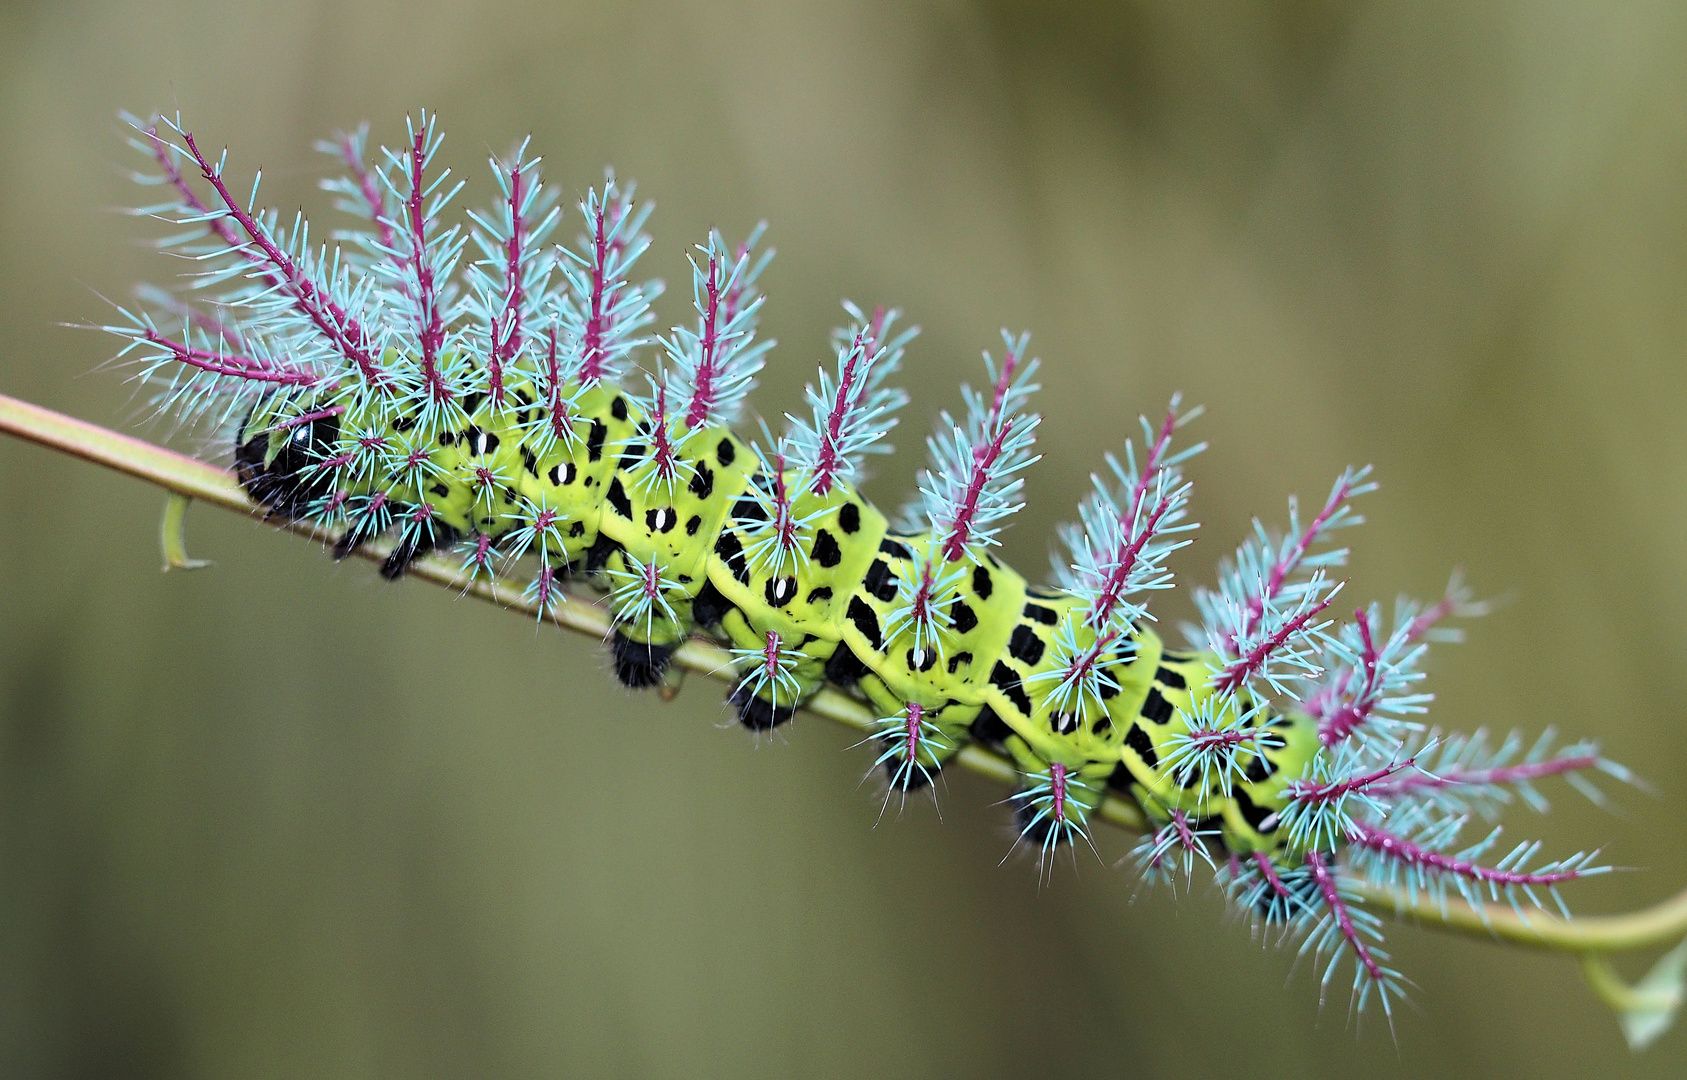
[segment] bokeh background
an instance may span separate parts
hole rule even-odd
[[[528,133],[571,199],[613,165],[659,203],[649,267],[681,284],[684,248],[713,224],[739,236],[761,216],[772,221],[767,327],[782,343],[754,403],[769,418],[795,406],[845,297],[903,305],[925,329],[909,360],[908,448],[1004,325],[1031,328],[1045,367],[1043,452],[1007,555],[1035,568],[1094,467],[1177,388],[1208,407],[1193,475],[1205,538],[1177,567],[1200,581],[1256,514],[1279,521],[1289,492],[1317,501],[1344,464],[1374,462],[1385,487],[1367,500],[1347,597],[1434,595],[1457,564],[1481,592],[1514,598],[1433,662],[1440,723],[1595,735],[1654,784],[1605,814],[1562,787],[1551,817],[1508,821],[1563,852],[1601,843],[1627,872],[1573,891],[1583,911],[1615,911],[1655,901],[1687,884],[1687,424],[1687,8],[1671,3],[1114,2],[522,3],[11,0],[0,18],[0,390],[118,427],[141,420],[102,337],[60,325],[106,319],[104,300],[181,270],[143,247],[116,110],[176,109],[242,178],[264,167],[266,203],[328,217],[312,140],[369,118],[376,137],[397,138],[407,109],[438,109],[471,206],[490,198],[485,159]],[[807,718],[762,745],[723,725],[719,685],[697,679],[669,706],[616,688],[596,645],[418,583],[395,585],[255,523],[203,509],[190,522],[191,548],[215,569],[159,576],[156,490],[7,440],[0,451],[0,1074],[19,1077],[898,1076],[1681,1076],[1687,1045],[1681,1029],[1634,1059],[1569,960],[1398,926],[1390,940],[1421,1010],[1353,1030],[1339,986],[1321,1010],[1313,976],[1230,922],[1212,892],[1138,894],[1115,833],[1044,889],[1009,849],[1000,789],[967,775],[949,777],[941,819],[922,803],[883,820],[850,733]],[[893,504],[910,488],[914,454],[882,463],[869,491]],[[683,288],[663,301],[663,326],[680,319]]]

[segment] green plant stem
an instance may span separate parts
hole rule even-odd
[[[1360,891],[1366,906],[1439,929],[1585,955],[1668,944],[1687,936],[1687,891],[1650,908],[1628,914],[1567,919],[1539,912],[1526,916],[1498,904],[1480,911],[1457,899],[1442,904],[1390,890],[1366,886]],[[0,394],[0,431],[135,476],[175,494],[260,518],[265,511],[251,502],[234,478],[223,469],[123,434]],[[457,567],[440,558],[423,558],[413,565],[408,576],[434,582],[533,616],[537,610],[512,587],[493,582],[465,582]],[[871,730],[876,716],[863,704],[835,690],[823,690],[805,706],[806,711],[866,733]],[[609,613],[591,601],[576,596],[550,616],[561,627],[604,640],[610,634]],[[729,655],[723,648],[695,638],[677,650],[673,662],[685,670],[716,678],[727,679]],[[1004,757],[978,745],[968,745],[955,759],[964,767],[1006,784],[1015,781],[1015,767]],[[1127,800],[1109,796],[1098,812],[1105,821],[1138,833],[1147,826],[1141,811]],[[305,522],[288,522],[284,528],[328,544],[334,534]],[[372,543],[358,548],[359,555],[379,563],[390,551],[390,544]],[[172,506],[177,542],[182,506]]]

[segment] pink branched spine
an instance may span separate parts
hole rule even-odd
[[[567,285],[555,303],[554,314],[562,325],[574,359],[575,375],[582,389],[622,379],[632,352],[648,340],[636,335],[654,320],[648,305],[661,291],[659,282],[631,283],[627,276],[651,241],[642,230],[652,205],[634,203],[632,184],[622,189],[610,174],[601,189],[591,191],[578,207],[587,230],[575,248],[558,248],[563,260],[557,265]]]
[[[866,358],[873,342],[864,331],[857,335],[846,356],[839,374],[837,389],[821,432],[818,456],[811,474],[812,491],[821,496],[828,494],[835,483],[844,464],[844,457],[840,446],[844,424],[852,409],[856,408],[856,397],[860,376],[858,369]]]
[[[318,143],[318,149],[335,157],[346,168],[347,176],[343,181],[325,181],[322,186],[327,190],[339,192],[345,200],[341,208],[368,220],[375,229],[374,239],[381,249],[395,250],[397,242],[392,215],[389,211],[376,173],[367,166],[364,156],[368,127],[364,124],[355,132],[341,132],[333,140]]]
[[[234,199],[224,183],[220,166],[214,166],[201,154],[191,132],[180,131],[185,145],[203,177],[215,190],[228,216],[233,218],[261,255],[252,252],[247,244],[231,245],[231,250],[239,252],[251,261],[265,263],[278,287],[292,298],[297,308],[344,357],[353,363],[369,386],[383,385],[385,380],[370,351],[366,334],[359,322],[331,299],[325,287],[305,274],[294,260],[281,250],[264,227]]]
[[[695,329],[677,327],[663,343],[667,356],[666,368],[682,406],[681,414],[689,433],[708,426],[730,424],[738,417],[744,398],[752,388],[772,342],[757,343],[754,339],[763,297],[755,290],[756,281],[771,256],[771,251],[753,259],[752,252],[764,229],[759,226],[733,256],[719,233],[712,233],[692,260],[694,304],[698,317]]]
[[[1392,861],[1436,873],[1451,875],[1495,888],[1536,887],[1549,887],[1586,876],[1588,871],[1574,868],[1539,871],[1521,871],[1485,866],[1475,862],[1428,849],[1406,838],[1363,823],[1356,823],[1348,835],[1349,842]],[[1538,845],[1524,845],[1524,850],[1530,850]]]
[[[1351,470],[1338,479],[1324,506],[1312,522],[1278,557],[1271,567],[1265,584],[1248,600],[1236,638],[1246,637],[1256,629],[1266,606],[1279,599],[1290,576],[1304,564],[1310,547],[1332,528],[1340,524],[1338,516],[1346,513],[1351,498],[1375,485],[1363,484],[1369,469],[1355,473]]]
[[[417,310],[417,333],[424,386],[434,404],[443,404],[455,396],[438,369],[444,340],[444,321],[440,306],[439,291],[429,253],[428,227],[430,215],[425,212],[426,189],[425,171],[434,147],[429,145],[429,126],[424,113],[422,127],[413,130],[408,156],[409,188],[404,206],[410,252],[409,260],[415,286],[414,298]]]
[[[1391,998],[1397,994],[1398,975],[1383,966],[1387,956],[1380,955],[1366,940],[1353,910],[1341,893],[1334,871],[1324,855],[1316,850],[1306,853],[1306,864],[1334,931],[1356,959],[1355,992],[1361,997],[1374,989],[1381,999],[1385,1014],[1391,1016]],[[1340,950],[1324,949],[1333,955],[1322,980],[1327,984],[1335,969],[1335,956]],[[1315,934],[1308,942],[1323,945],[1320,935]]]
[[[697,364],[692,380],[693,388],[684,416],[687,427],[694,429],[702,426],[715,406],[715,384],[720,343],[721,299],[720,265],[717,256],[711,253],[708,258],[705,279],[707,300],[703,307]]]
[[[1233,695],[1255,678],[1267,671],[1270,664],[1294,638],[1308,634],[1312,621],[1329,606],[1333,598],[1333,593],[1311,606],[1304,608],[1289,618],[1262,640],[1252,646],[1243,654],[1230,661],[1214,678],[1214,684],[1220,693]]]
[[[817,382],[804,388],[809,413],[801,417],[788,415],[789,426],[785,438],[793,468],[804,477],[804,489],[824,498],[839,484],[856,481],[865,455],[890,449],[882,440],[897,422],[894,413],[908,401],[904,391],[884,385],[887,378],[897,371],[906,345],[918,332],[917,328],[895,333],[893,326],[900,313],[880,307],[867,319],[854,305],[844,305],[854,318],[853,325],[834,332],[837,355],[835,373],[822,365]]]
[[[306,386],[322,382],[321,378],[296,367],[278,367],[256,358],[233,353],[205,350],[167,337],[149,327],[142,334],[143,340],[167,350],[174,361],[217,375],[233,377],[248,381],[293,386]]]
[[[522,209],[525,195],[523,188],[524,172],[517,165],[505,173],[509,187],[510,234],[505,243],[505,302],[501,318],[494,320],[491,329],[492,347],[488,356],[488,393],[495,408],[502,408],[505,396],[505,368],[519,352],[523,343],[523,307],[526,299],[523,288],[524,220]],[[554,356],[554,327],[551,342]]]

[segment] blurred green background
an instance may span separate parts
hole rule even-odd
[[[1573,891],[1589,913],[1649,904],[1687,883],[1682,691],[1687,671],[1687,11],[1675,3],[1021,3],[529,4],[13,1],[0,11],[0,390],[117,427],[140,421],[104,338],[58,325],[106,319],[103,300],[181,270],[137,243],[153,230],[111,211],[136,201],[115,110],[177,109],[240,178],[263,166],[266,203],[328,217],[312,140],[367,118],[391,140],[409,109],[437,108],[470,206],[490,198],[485,159],[527,133],[570,200],[612,164],[658,202],[651,270],[682,284],[683,250],[713,223],[738,236],[762,216],[772,221],[767,327],[782,343],[754,404],[769,418],[794,407],[845,297],[903,305],[925,328],[908,365],[915,400],[898,441],[912,448],[1003,325],[1032,328],[1045,365],[1043,452],[1007,555],[1035,571],[1098,461],[1177,388],[1208,407],[1193,475],[1205,539],[1177,562],[1185,580],[1205,580],[1255,514],[1279,521],[1288,492],[1319,500],[1342,465],[1375,462],[1384,488],[1366,499],[1348,598],[1434,595],[1457,564],[1481,592],[1516,597],[1433,663],[1439,723],[1594,735],[1658,789],[1620,792],[1614,817],[1560,787],[1552,817],[1509,821],[1561,853],[1600,843],[1627,872]],[[216,569],[160,577],[156,490],[12,440],[0,447],[0,1048],[6,1077],[911,1076],[1682,1076],[1683,1030],[1634,1059],[1567,959],[1397,927],[1390,941],[1421,1010],[1353,1032],[1339,986],[1321,1011],[1315,978],[1224,916],[1209,888],[1176,902],[1108,866],[1129,844],[1114,833],[1045,889],[1009,849],[1000,789],[969,776],[949,777],[941,821],[924,803],[882,821],[851,734],[807,718],[760,746],[724,724],[719,685],[697,680],[670,706],[616,688],[597,646],[422,584],[397,584],[231,514],[196,511],[189,546]],[[910,486],[913,454],[881,464],[871,493],[894,504]],[[663,326],[681,318],[682,288],[662,302]]]

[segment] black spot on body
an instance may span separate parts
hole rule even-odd
[[[982,602],[988,600],[993,591],[993,583],[987,567],[980,565],[975,567],[972,577],[972,583],[973,591]]]
[[[1158,758],[1151,738],[1145,730],[1138,724],[1132,724],[1126,735],[1125,742],[1132,750],[1136,752],[1148,768],[1155,770],[1158,766]]]
[[[1121,762],[1110,775],[1107,782],[1107,786],[1116,791],[1128,793],[1135,779],[1128,766]]]
[[[724,561],[735,579],[741,584],[748,585],[750,577],[742,546],[735,533],[730,530],[723,530],[717,538],[715,546],[716,555]]]
[[[847,610],[847,616],[860,634],[865,638],[875,651],[882,651],[882,644],[877,616],[873,609],[858,597],[852,597]]]
[[[1158,724],[1165,724],[1171,719],[1175,711],[1174,706],[1161,695],[1157,689],[1151,687],[1140,711],[1142,716],[1151,721]]]
[[[594,573],[600,571],[606,566],[609,559],[618,548],[619,544],[608,536],[600,533],[591,548],[587,551],[585,568],[588,573]]]
[[[1044,653],[1044,644],[1031,627],[1022,623],[1015,627],[1010,639],[1009,646],[1010,655],[1028,666],[1035,666],[1041,659]]]
[[[538,459],[535,453],[525,445],[519,447],[525,470],[536,479],[539,475],[537,468]]]
[[[806,599],[806,602],[812,605],[821,601],[828,600],[833,596],[833,590],[829,587],[822,586],[811,590]]]
[[[958,599],[951,604],[950,615],[953,622],[953,628],[957,633],[964,634],[971,632],[978,624],[978,619],[973,609],[962,600]]]
[[[865,576],[863,584],[869,593],[882,601],[890,601],[897,596],[897,579],[891,573],[887,564],[882,560],[875,560]]]
[[[735,447],[730,439],[722,438],[716,447],[716,458],[722,468],[729,467],[735,459],[736,455]]]
[[[433,493],[442,498],[448,497],[451,493],[450,488],[442,482],[437,481],[430,486],[429,490]]]
[[[483,392],[476,392],[466,395],[463,400],[463,407],[465,414],[472,416],[477,412],[480,406],[486,399],[487,395]]]
[[[763,591],[769,605],[778,608],[783,608],[797,595],[798,589],[797,582],[794,576],[769,578]]]
[[[623,518],[631,520],[632,508],[618,475],[612,481],[607,496],[607,500],[613,510]]]
[[[397,418],[392,425],[394,431],[401,433],[409,431],[417,425],[418,421],[418,417],[410,415],[404,415]]]
[[[999,690],[1022,714],[1029,716],[1032,711],[1032,705],[1016,674],[999,660],[992,669],[990,680]]]
[[[733,606],[711,582],[706,581],[692,603],[692,616],[697,625],[706,627],[717,624],[728,610]]]
[[[565,462],[553,466],[548,472],[548,479],[553,486],[563,486],[572,484],[577,475],[577,469],[573,462]]]
[[[1168,668],[1163,666],[1156,668],[1155,679],[1163,685],[1169,688],[1182,690],[1187,688],[1187,683],[1182,675]]]
[[[1170,650],[1163,650],[1162,657],[1167,660],[1178,663],[1187,662],[1194,658],[1192,654],[1184,652],[1178,652]]]
[[[879,550],[882,552],[903,560],[912,560],[913,556],[911,549],[904,544],[889,538],[880,541]]]
[[[455,441],[455,436],[453,432],[446,430],[442,430],[437,437],[441,446],[452,446]]]
[[[970,733],[974,739],[997,746],[1013,733],[1011,728],[999,717],[993,709],[985,705],[970,726]]]
[[[860,529],[860,509],[858,505],[852,502],[846,504],[839,510],[838,517],[839,526],[847,534],[854,534]]]
[[[594,418],[587,439],[588,458],[590,462],[597,462],[602,458],[604,445],[607,435],[607,426],[599,419]]]
[[[585,533],[585,527],[583,522],[577,521],[571,524],[568,535],[572,538],[577,538]]]
[[[613,400],[611,404],[611,412],[613,417],[619,421],[625,421],[628,416],[628,405],[624,396],[618,395]]]
[[[670,508],[663,508],[647,509],[645,523],[648,532],[665,534],[671,532],[677,523],[677,514]]]
[[[732,517],[741,521],[765,521],[770,520],[768,514],[759,502],[749,497],[745,497],[738,500],[734,505],[732,511]]]
[[[841,560],[841,549],[835,538],[826,529],[822,528],[817,531],[812,550],[812,556],[819,565],[825,568],[835,567]]]
[[[706,500],[710,498],[713,492],[714,474],[704,462],[699,461],[695,463],[695,472],[688,484],[688,488],[699,500]]]
[[[827,660],[825,666],[826,679],[835,685],[845,688],[853,687],[863,675],[868,674],[869,668],[859,660],[846,644],[839,643],[832,655]]]
[[[1273,822],[1270,828],[1262,827],[1264,822],[1275,814],[1271,810],[1257,806],[1244,790],[1238,789],[1233,790],[1233,797],[1238,810],[1245,820],[1254,830],[1263,834],[1273,833],[1281,822]]]
[[[1059,617],[1056,611],[1046,606],[1027,602],[1023,610],[1025,616],[1045,625],[1056,625]]]
[[[1099,736],[1110,730],[1112,726],[1110,718],[1104,713],[1092,723],[1092,733]]]
[[[921,649],[917,656],[915,650],[911,648],[906,651],[905,662],[910,672],[922,672],[929,671],[936,661],[936,649],[928,648]]]
[[[696,534],[702,522],[701,516],[693,515],[687,521],[685,529],[687,535],[692,536]]]
[[[1247,780],[1258,783],[1268,779],[1278,771],[1278,765],[1263,754],[1256,753],[1250,761],[1244,773]]]
[[[962,665],[970,665],[973,660],[973,653],[966,651],[962,651],[952,655],[948,661],[947,666],[947,670],[949,674],[955,674],[958,668]]]

